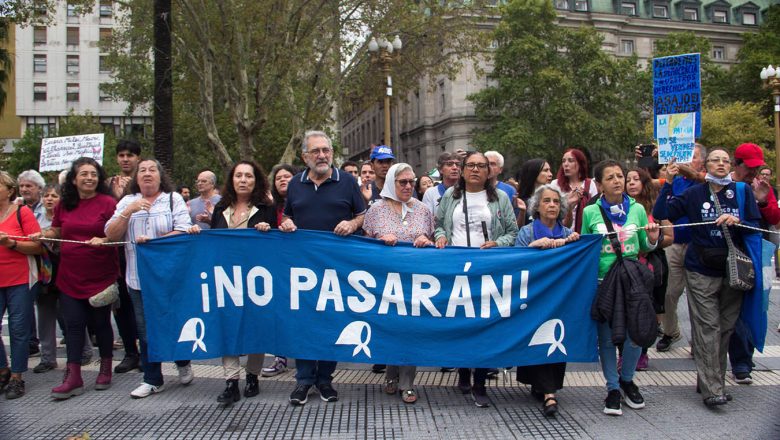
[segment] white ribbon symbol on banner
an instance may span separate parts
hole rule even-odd
[[[371,352],[368,346],[371,339],[371,328],[369,324],[363,321],[355,321],[347,325],[342,331],[336,343],[338,345],[355,345],[355,349],[353,351],[353,358],[362,350],[371,359]],[[363,330],[366,329],[366,339],[362,340]]]
[[[191,318],[184,324],[178,342],[194,342],[193,345],[192,352],[195,352],[199,347],[202,351],[207,352],[203,339],[205,335],[205,325],[201,318]]]
[[[564,338],[565,331],[563,322],[559,319],[553,319],[545,322],[537,329],[533,336],[529,346],[550,344],[547,354],[548,358],[557,348],[565,355],[567,355],[566,349],[562,343]],[[556,338],[555,334],[557,326],[560,326],[560,335]]]

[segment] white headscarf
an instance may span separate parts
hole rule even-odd
[[[380,193],[380,197],[391,199],[400,203],[402,207],[401,219],[404,220],[408,212],[413,212],[412,203],[412,198],[406,203],[402,203],[396,194],[395,185],[396,173],[400,166],[405,165],[409,166],[404,163],[396,163],[390,167],[387,173],[382,191]]]

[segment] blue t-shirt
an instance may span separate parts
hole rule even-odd
[[[671,184],[667,181],[660,190],[657,200],[653,207],[652,216],[657,221],[668,219],[667,204],[668,199],[674,196],[680,196],[683,192],[698,182],[682,177],[678,177],[673,180]],[[690,243],[691,239],[690,227],[679,227],[674,229],[674,234],[673,243],[680,244],[685,244]],[[672,223],[676,225],[689,223],[688,217],[685,215]]]
[[[284,215],[292,219],[297,227],[303,229],[327,231],[333,231],[340,222],[346,220],[351,220],[355,217],[364,213],[366,209],[362,195],[354,177],[348,173],[342,173],[337,168],[332,167],[332,176],[317,186],[308,177],[309,170],[307,169],[293,177],[289,182],[287,199],[285,204]]]
[[[679,196],[674,196],[668,199],[667,207],[670,221],[674,222],[686,215],[691,223],[714,221],[719,217],[709,189],[708,183],[694,185],[685,191]],[[709,268],[703,264],[699,254],[702,248],[728,248],[720,226],[712,225],[702,225],[690,228],[691,232],[691,244],[686,251],[685,264],[686,269],[712,277],[723,277],[724,273]],[[740,185],[744,192],[744,213],[740,214],[736,195],[737,187],[736,183],[732,182],[717,193],[719,203],[724,214],[730,214],[740,219],[740,223],[757,227],[761,218],[753,193],[749,185]],[[745,234],[756,233],[733,225],[729,230],[734,241],[737,246],[743,246]]]
[[[515,201],[516,191],[513,186],[500,181],[498,181],[496,187],[506,193],[512,205],[516,217],[520,211],[516,206]]]

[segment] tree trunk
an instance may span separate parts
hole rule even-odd
[[[169,175],[173,173],[173,94],[172,71],[172,44],[171,35],[172,27],[171,0],[154,0],[154,154]]]

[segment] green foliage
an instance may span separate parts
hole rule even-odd
[[[763,104],[763,113],[767,116],[771,115],[771,100],[768,91],[762,87],[762,82],[759,77],[762,68],[771,64],[775,65],[780,62],[780,5],[771,5],[767,11],[763,22],[760,26],[758,33],[744,33],[744,45],[740,50],[737,57],[738,63],[732,67],[732,75],[733,99],[754,102],[759,102]]]
[[[580,146],[588,148],[596,159],[625,153],[630,145],[635,145],[640,127],[637,86],[636,59],[616,59],[601,50],[602,39],[593,28],[571,29],[555,25],[556,14],[551,2],[544,0],[514,0],[501,8],[502,18],[493,35],[499,46],[495,52],[495,67],[490,77],[497,83],[469,97],[476,104],[476,115],[489,126],[475,133],[474,143],[481,149],[495,149],[507,155],[521,158],[540,157],[557,162],[566,146]]]

